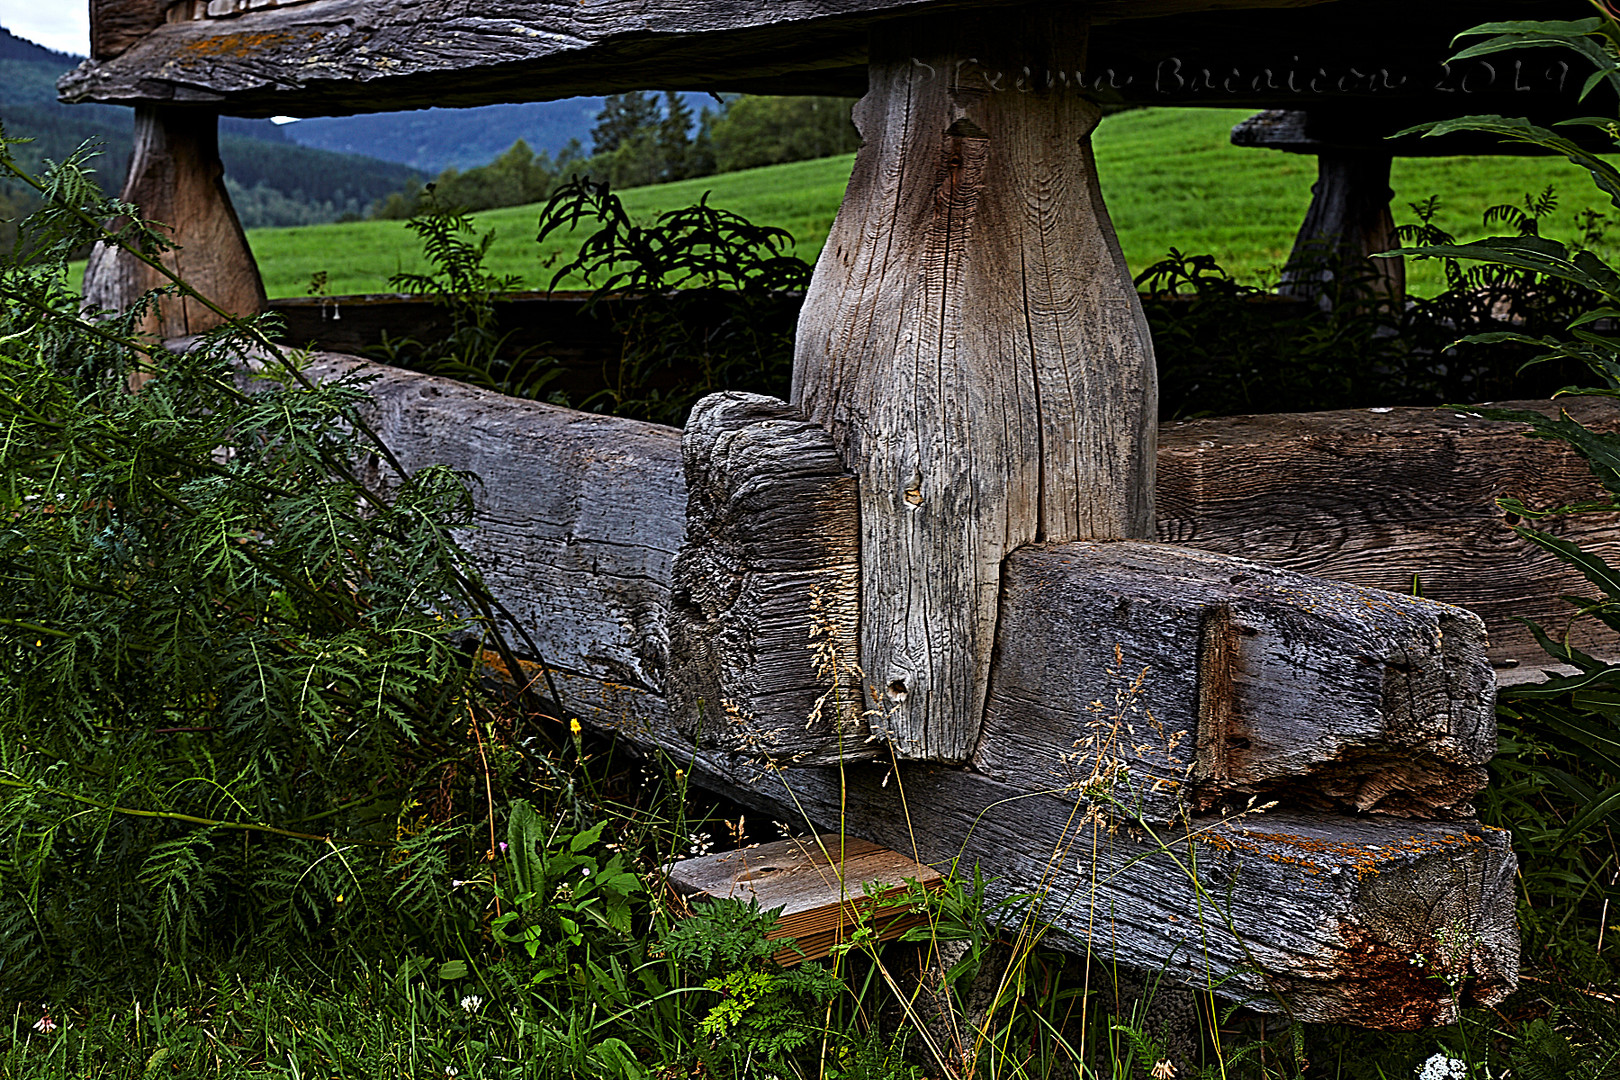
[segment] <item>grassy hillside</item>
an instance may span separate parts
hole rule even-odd
[[[1286,255],[1301,221],[1315,176],[1315,159],[1230,146],[1229,128],[1248,113],[1243,110],[1161,110],[1134,111],[1106,119],[1095,139],[1102,186],[1130,266],[1138,272],[1174,246],[1188,253],[1213,253],[1233,272],[1251,281],[1267,278]],[[692,203],[708,190],[712,202],[758,222],[780,225],[796,234],[800,256],[813,260],[824,241],[847,181],[851,156],[778,166],[623,192],[626,207],[639,216]],[[1607,206],[1583,174],[1559,160],[1526,158],[1452,158],[1397,161],[1394,179],[1399,221],[1413,218],[1405,204],[1436,194],[1441,198],[1440,224],[1462,235],[1477,234],[1484,208],[1556,184],[1563,198],[1552,233],[1570,234],[1577,210]],[[312,272],[326,270],[336,293],[383,291],[390,273],[421,267],[412,239],[398,222],[361,222],[304,228],[255,230],[249,235],[272,295],[302,295]],[[537,207],[519,207],[478,214],[481,228],[498,230],[491,263],[498,272],[520,274],[534,288],[550,284],[545,260],[564,251],[566,241],[555,237],[542,249],[533,243]],[[1433,270],[1413,268],[1414,290],[1433,291],[1440,282]]]

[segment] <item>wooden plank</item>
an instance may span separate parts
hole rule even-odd
[[[780,399],[735,392],[707,396],[695,406],[683,439],[688,504],[687,537],[674,566],[668,689],[678,725],[701,746],[749,753],[786,763],[825,763],[874,755],[858,667],[859,531],[856,478],[844,468],[827,433]]]
[[[176,247],[160,255],[163,262],[193,288],[233,316],[257,315],[267,304],[263,283],[224,184],[218,145],[218,116],[210,111],[144,106],[136,109],[133,152],[121,199],[139,207],[144,218],[160,223]],[[86,304],[110,310],[125,310],[151,289],[169,285],[169,279],[122,250],[98,244],[91,252],[83,281]],[[163,298],[143,328],[159,340],[200,333],[222,324],[222,318],[191,298]]]
[[[866,840],[829,833],[780,841],[674,863],[666,879],[677,892],[694,902],[725,898],[757,903],[761,910],[781,909],[777,923],[767,935],[767,941],[792,937],[796,946],[779,950],[773,958],[783,966],[825,957],[859,925],[870,929],[878,941],[892,940],[926,919],[903,904],[883,904],[883,900],[907,894],[909,881],[935,891],[944,883],[938,871]]]
[[[130,104],[153,101],[207,103],[238,115],[331,114],[538,100],[657,87],[673,89],[859,95],[866,87],[867,34],[877,22],[903,15],[947,19],[964,10],[1015,8],[1018,0],[696,0],[650,5],[638,0],[598,0],[590,4],[503,0],[327,0],[254,7],[215,18],[182,18],[158,28],[116,58],[84,65],[60,83],[65,100]],[[1525,111],[1527,98],[1574,101],[1575,88],[1537,67],[1485,81],[1482,69],[1448,74],[1440,68],[1453,33],[1478,21],[1523,16],[1522,4],[1507,0],[1473,3],[1445,0],[1415,8],[1389,0],[1346,0],[1302,4],[1293,0],[1108,0],[1095,6],[1100,25],[1087,82],[1107,99],[1146,104],[1289,107],[1340,96],[1453,105],[1465,74],[1472,103],[1479,111]],[[1577,0],[1547,0],[1545,17],[1579,18],[1586,8]],[[1404,32],[1393,38],[1379,30],[1398,21]]]
[[[89,0],[89,13],[91,56],[97,60],[111,59],[124,52],[148,33],[163,23],[166,0]]]
[[[984,774],[1022,789],[1081,792],[1109,815],[1169,824],[1193,809],[1240,808],[1249,795],[1294,807],[1427,818],[1469,816],[1468,800],[1486,784],[1485,766],[1496,751],[1495,685],[1485,656],[1483,623],[1464,609],[1295,574],[1243,559],[1154,544],[1082,542],[1020,549],[1008,559],[993,677],[984,730],[972,763]]]
[[[1164,542],[1245,557],[1304,573],[1373,588],[1410,593],[1415,581],[1425,597],[1466,607],[1483,617],[1491,639],[1490,656],[1499,669],[1540,666],[1547,658],[1515,617],[1532,618],[1597,655],[1620,656],[1620,637],[1587,619],[1572,621],[1574,608],[1557,598],[1562,594],[1589,595],[1593,589],[1585,579],[1518,536],[1495,500],[1512,495],[1535,507],[1594,498],[1602,492],[1583,460],[1559,443],[1525,438],[1522,427],[1445,410],[1394,408],[1178,421],[1160,428],[1157,538]],[[1589,547],[1610,561],[1620,560],[1620,516],[1601,514],[1540,522],[1539,527]],[[1558,403],[1514,402],[1503,406],[1548,411],[1561,407],[1587,425],[1611,431],[1620,425],[1620,411],[1602,398],[1563,398]]]
[[[855,111],[863,142],[846,197],[824,247],[800,317],[792,394],[808,416],[830,430],[846,465],[861,477],[862,667],[877,692],[875,725],[904,757],[962,762],[971,752],[983,713],[1002,559],[1014,548],[1038,541],[1151,536],[1157,395],[1151,341],[1140,303],[1102,203],[1088,137],[1101,116],[1097,108],[1062,87],[1019,94],[979,93],[972,68],[1008,64],[1015,55],[1037,66],[1074,67],[1084,43],[1084,17],[1028,14],[978,22],[905,22],[873,37],[872,88]],[[950,57],[983,57],[953,73]]]

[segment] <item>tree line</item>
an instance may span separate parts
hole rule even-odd
[[[670,91],[659,96],[640,91],[608,96],[590,134],[592,146],[588,155],[579,139],[571,140],[559,153],[536,152],[521,139],[491,164],[466,170],[447,169],[433,181],[438,201],[473,212],[546,200],[557,185],[575,174],[622,189],[852,152],[860,142],[849,115],[854,99],[806,96],[786,97],[742,95],[718,100],[715,108],[705,106],[695,115],[683,96]],[[413,183],[374,204],[371,217],[403,220],[418,212],[424,189]]]

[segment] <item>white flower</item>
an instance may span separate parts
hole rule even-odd
[[[1444,1053],[1435,1053],[1417,1069],[1418,1080],[1465,1080],[1468,1071],[1465,1061],[1452,1058]]]
[[[47,1008],[42,1016],[33,1026],[34,1030],[42,1034],[49,1034],[57,1030],[58,1026],[50,1014]]]
[[[444,1072],[444,1076],[451,1078],[458,1076],[458,1070],[452,1065],[446,1065]]]
[[[1154,1080],[1173,1080],[1176,1074],[1175,1066],[1168,1059],[1158,1061],[1150,1072]]]
[[[475,1012],[481,1007],[483,1000],[479,995],[468,995],[461,998],[460,1005],[464,1011],[470,1014]]]

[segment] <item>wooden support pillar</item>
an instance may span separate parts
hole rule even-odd
[[[161,256],[165,263],[191,286],[232,315],[244,316],[259,313],[267,304],[263,283],[223,182],[223,171],[218,148],[218,115],[210,110],[144,105],[135,109],[134,150],[121,198],[140,207],[143,217],[163,223],[177,246]],[[84,281],[86,305],[122,311],[148,290],[168,283],[162,275],[122,251],[98,245],[91,253]],[[193,299],[165,298],[146,326],[147,333],[165,339],[203,332],[219,325],[222,319]]]
[[[1406,290],[1404,258],[1371,258],[1376,254],[1400,247],[1391,210],[1393,192],[1390,183],[1392,155],[1375,151],[1325,150],[1318,154],[1318,182],[1312,187],[1313,199],[1284,271],[1279,293],[1308,298],[1320,297],[1335,268],[1365,265],[1371,274],[1371,292],[1396,302],[1403,301]]]
[[[1157,392],[1149,331],[1099,192],[1090,138],[1101,114],[1070,82],[1084,66],[1086,15],[1077,6],[1052,4],[882,24],[870,40],[870,90],[854,112],[863,140],[847,195],[818,264],[800,322],[792,395],[807,416],[830,431],[844,463],[859,476],[861,527],[861,656],[876,729],[905,757],[959,763],[970,756],[982,725],[1003,558],[1029,542],[1151,537]]]

